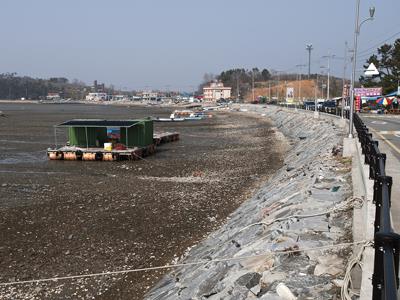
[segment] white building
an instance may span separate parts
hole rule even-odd
[[[157,92],[149,91],[143,91],[142,94],[142,98],[143,100],[156,101],[158,96],[158,93]]]
[[[61,97],[59,93],[51,93],[51,92],[46,96],[46,100],[52,100],[56,101],[61,100]]]
[[[97,93],[89,93],[86,97],[85,99],[89,101],[96,101],[107,100],[107,93],[99,93],[95,92]]]
[[[220,99],[229,99],[231,96],[231,87],[224,87],[223,83],[221,82],[212,82],[209,87],[204,87],[203,90],[204,100],[207,101],[216,101]]]
[[[112,100],[115,101],[120,101],[129,100],[129,97],[125,95],[112,95]]]

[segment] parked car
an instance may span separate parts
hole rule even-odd
[[[327,101],[323,103],[322,104],[321,110],[324,112],[331,113],[337,112],[336,111],[336,102],[334,101]]]
[[[304,103],[303,101],[304,108],[307,110],[314,110],[315,108],[315,102],[313,101],[305,101]]]

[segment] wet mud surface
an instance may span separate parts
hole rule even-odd
[[[8,282],[149,267],[167,264],[183,254],[187,248],[192,246],[224,223],[229,214],[248,198],[258,186],[282,166],[282,154],[269,123],[251,116],[218,112],[209,120],[177,123],[155,123],[155,131],[178,131],[182,140],[160,146],[156,154],[141,161],[99,162],[47,161],[45,148],[54,145],[54,125],[73,118],[102,118],[113,119],[138,118],[151,115],[168,116],[172,109],[87,105],[0,104],[0,109],[6,116],[0,119],[0,283]],[[144,294],[166,271],[150,271],[116,275],[112,275],[20,285],[0,286],[0,299],[142,299]],[[58,142],[65,140],[65,133],[58,131]]]

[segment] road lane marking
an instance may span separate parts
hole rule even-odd
[[[365,115],[361,116],[364,118],[379,119],[385,119],[383,118],[392,119],[399,119],[400,117],[399,115],[395,116],[396,115],[373,115],[367,116],[369,115]]]
[[[375,130],[371,128],[370,128],[372,131],[373,132],[377,135],[385,142],[394,150],[399,154],[400,154],[400,149],[398,147],[388,140],[381,134]]]
[[[370,122],[373,124],[384,125],[388,123],[384,121],[383,121],[374,121]]]
[[[400,136],[400,131],[379,131],[380,134],[389,135],[394,135],[398,137]]]

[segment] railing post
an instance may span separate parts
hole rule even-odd
[[[383,263],[383,251],[384,251],[383,247],[380,242],[376,240],[376,236],[375,234],[374,249],[375,247],[374,264],[374,272],[372,276],[373,294],[373,300],[381,300],[382,298],[382,293],[384,276]]]
[[[365,164],[369,164],[370,162],[370,156],[371,158],[373,144],[372,135],[371,133],[366,133],[366,144],[365,149],[366,147],[365,154]]]
[[[381,176],[385,175],[385,171],[384,173],[385,168],[386,154],[384,153],[379,153],[375,155],[374,162],[374,167],[370,166],[370,179],[375,179],[379,176]]]
[[[373,202],[375,205],[375,219],[374,223],[375,233],[377,233],[379,231],[381,222],[380,217],[381,216],[380,211],[382,204],[382,183],[377,177],[374,181],[374,185],[373,190],[374,190],[373,197]]]
[[[399,259],[400,237],[397,233],[391,232],[379,232],[375,234],[375,253],[374,272],[372,280],[373,284],[373,300],[379,300],[383,299],[388,300],[397,300],[397,290],[399,286],[399,279],[398,275],[399,267]]]

